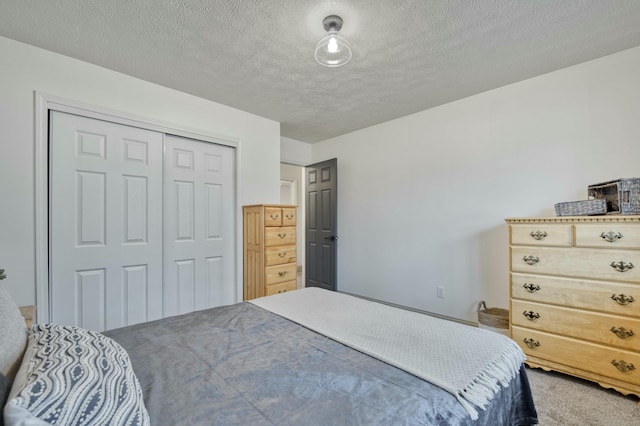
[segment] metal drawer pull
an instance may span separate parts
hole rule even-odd
[[[623,261],[618,261],[620,262],[613,262],[609,265],[618,271],[621,272],[626,272],[634,268],[634,266],[632,262],[627,263]]]
[[[627,373],[633,370],[635,370],[635,366],[631,363],[627,363],[626,361],[622,360],[618,361],[616,360],[612,360],[611,363],[613,365],[620,371],[624,373]]]
[[[617,240],[622,238],[624,236],[619,232],[610,231],[608,232],[602,232],[600,236],[606,241],[611,243],[616,241]]]
[[[540,290],[541,288],[539,285],[531,283],[525,283],[523,286],[528,292],[533,293]]]
[[[537,240],[541,240],[548,236],[547,232],[543,231],[532,231],[530,234],[530,236]]]
[[[278,293],[284,293],[288,290],[286,289],[282,290],[279,290]]]
[[[273,219],[278,219],[279,217],[279,215],[277,214],[273,215],[275,214],[270,214],[270,218]]]
[[[627,330],[623,327],[617,328],[615,326],[611,328],[612,332],[622,339],[626,339],[633,336],[634,332],[631,330]]]
[[[530,349],[534,349],[540,346],[540,342],[531,338],[524,338],[524,342]]]
[[[279,251],[278,256],[282,258],[286,256],[286,251],[284,252],[280,252]]]
[[[620,295],[613,294],[610,298],[618,303],[618,304],[623,305],[627,305],[630,303],[634,302],[636,300],[631,296],[627,296],[623,294],[618,294]]]
[[[278,234],[279,237],[283,239],[288,235],[285,233],[283,234]]]
[[[526,318],[532,321],[540,318],[540,314],[536,312],[530,311],[524,311],[523,314]]]
[[[529,265],[533,265],[539,262],[541,260],[537,257],[533,256],[529,255],[531,256],[524,256],[523,258],[524,262],[528,264]]]
[[[278,275],[281,276],[281,277],[286,275],[287,273],[287,271],[282,271],[278,272]]]
[[[290,219],[294,218],[294,215],[293,214],[289,215],[290,214],[286,214],[285,217],[285,218]]]

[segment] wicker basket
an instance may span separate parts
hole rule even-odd
[[[606,209],[609,214],[618,214],[627,215],[640,214],[640,178],[624,178],[615,180],[587,186],[589,197],[598,200],[604,200],[606,203]]]
[[[480,328],[484,328],[491,329],[502,334],[508,335],[509,325],[509,309],[493,308],[487,308],[485,301],[480,301],[477,308],[478,316],[478,320]]]
[[[555,204],[555,211],[557,216],[580,216],[599,215],[603,215],[607,213],[607,202],[603,199],[598,199],[594,200],[589,200],[566,202]]]

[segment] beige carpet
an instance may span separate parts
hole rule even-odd
[[[533,395],[541,426],[564,425],[562,426],[577,425],[584,426],[588,425],[621,426],[631,425],[636,426],[640,425],[640,408],[637,396],[625,396],[609,389],[605,389],[594,383],[559,373],[546,371],[539,369],[527,369]]]

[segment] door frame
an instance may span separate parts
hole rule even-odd
[[[115,123],[174,135],[235,148],[233,185],[235,193],[234,208],[235,228],[233,233],[236,247],[234,256],[235,270],[235,301],[243,293],[242,282],[243,271],[242,262],[237,261],[242,258],[241,228],[237,225],[242,223],[240,185],[238,181],[241,165],[241,140],[226,135],[216,134],[137,115],[96,106],[35,91],[34,131],[35,141],[34,152],[35,178],[35,266],[37,318],[39,322],[50,322],[49,245],[49,110],[58,111]]]
[[[297,249],[296,262],[301,269],[300,270],[296,269],[296,282],[297,280],[298,273],[301,273],[302,283],[301,283],[304,288],[306,253],[305,231],[306,211],[304,186],[305,188],[305,165],[284,161],[280,161],[280,181],[282,182],[282,165],[297,167],[299,172],[299,175],[295,181],[297,203],[284,202],[280,198],[280,204],[295,204],[298,206],[296,240]]]

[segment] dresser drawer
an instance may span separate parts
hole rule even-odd
[[[293,291],[297,289],[297,283],[294,279],[294,281],[290,281],[273,285],[269,285],[266,287],[265,296],[269,296],[274,294],[283,293],[289,291]]]
[[[522,301],[512,300],[512,324],[534,329],[596,342],[636,351],[640,350],[640,319],[635,319],[618,316],[587,311]]]
[[[279,226],[283,226],[282,215],[282,208],[278,207],[265,207],[264,225],[268,227]]]
[[[510,234],[511,244],[515,245],[554,246],[561,246],[570,247],[572,244],[572,226],[569,224],[547,224],[543,223],[539,224],[520,224],[510,225]]]
[[[627,249],[640,249],[640,228],[636,225],[610,223],[608,224],[579,224],[575,225],[575,246],[580,247],[616,248]]]
[[[593,373],[612,378],[636,385],[640,385],[640,353],[603,346],[594,343],[584,342],[567,337],[557,336],[534,330],[512,326],[512,337],[521,347],[528,356],[540,358]],[[617,368],[613,363],[619,364]]]
[[[634,284],[594,281],[566,278],[559,278],[540,275],[532,275],[511,273],[511,297],[515,299],[526,300],[534,302],[545,303],[577,308],[581,308],[608,313],[636,317],[640,318],[640,284]]]
[[[296,245],[296,227],[271,227],[265,229],[265,246]]]
[[[296,224],[296,208],[294,207],[290,207],[288,208],[282,208],[282,226],[295,226]]]
[[[278,226],[296,226],[296,207],[265,207],[265,213],[264,220],[265,226],[269,227]]]
[[[271,246],[265,248],[265,266],[277,265],[282,264],[296,262],[296,245],[288,245],[286,246]]]
[[[511,265],[512,271],[533,274],[560,275],[570,277],[601,279],[611,281],[640,282],[640,251],[630,250],[602,250],[582,248],[519,247],[511,247]]]
[[[273,266],[269,266],[265,268],[265,285],[267,285],[279,283],[292,280],[296,280],[296,263],[291,264],[277,265]]]

